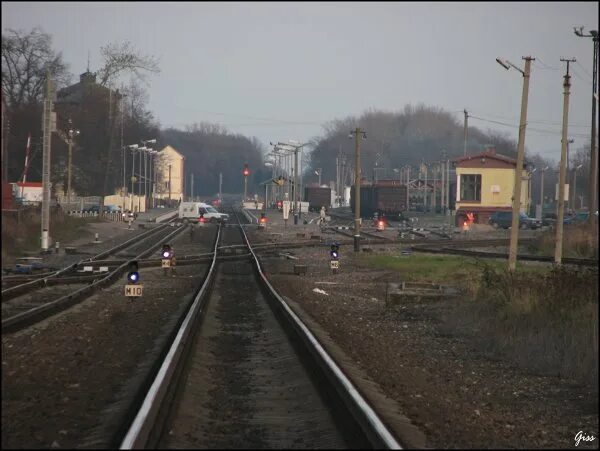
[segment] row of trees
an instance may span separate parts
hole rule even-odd
[[[52,186],[65,184],[67,169],[67,131],[71,125],[82,133],[75,140],[72,169],[72,183],[75,190],[84,195],[101,195],[110,193],[122,184],[121,142],[137,142],[141,136],[158,135],[159,125],[147,107],[147,94],[140,82],[144,80],[144,73],[159,72],[158,63],[153,57],[139,54],[129,42],[118,44],[109,44],[101,48],[102,64],[95,74],[88,73],[95,81],[79,91],[84,94],[74,100],[65,96],[64,103],[58,96],[55,106],[58,133],[52,136]],[[42,108],[46,76],[49,71],[57,92],[70,85],[73,77],[61,53],[52,50],[52,37],[37,27],[29,32],[9,29],[2,32],[2,92],[5,103],[7,120],[3,131],[4,157],[4,178],[10,181],[21,180],[23,173],[27,137],[31,134],[30,159],[28,180],[40,181],[42,171]],[[128,75],[132,77],[126,86],[121,79]]]

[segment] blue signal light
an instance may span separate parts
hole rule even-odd
[[[333,251],[329,252],[331,253],[331,258],[334,259],[338,259],[338,253],[339,252],[331,250]]]
[[[133,272],[128,273],[128,278],[129,282],[133,283],[137,283],[139,280],[139,273],[135,271],[131,271]]]
[[[170,252],[168,251],[163,251],[162,255],[163,255],[164,258],[169,258],[170,256]]]

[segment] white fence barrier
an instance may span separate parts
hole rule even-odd
[[[96,217],[100,216],[98,212],[86,211],[76,210],[72,210],[67,212],[69,216],[77,217],[81,218]],[[110,212],[104,214],[104,218],[116,222],[124,222],[124,219],[122,213],[116,212]]]

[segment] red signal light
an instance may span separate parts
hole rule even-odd
[[[244,176],[248,176],[249,175],[249,171],[248,169],[244,169],[243,174]]]
[[[267,222],[267,218],[265,217],[261,217],[260,220],[260,222],[264,224],[265,223]]]
[[[205,223],[205,219],[202,215],[199,219],[200,224],[201,223]]]

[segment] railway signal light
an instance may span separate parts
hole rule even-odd
[[[173,254],[171,246],[168,244],[163,244],[162,249],[162,257],[166,259],[168,259],[172,258]]]
[[[202,213],[201,213],[199,218],[199,222],[200,224],[204,224],[205,222],[204,214]]]
[[[337,243],[332,243],[331,246],[330,255],[332,260],[338,260],[339,258],[339,244]]]
[[[261,227],[265,227],[267,222],[267,219],[264,212],[260,214],[262,215],[261,216],[259,220],[259,226]]]
[[[243,174],[246,178],[248,176],[250,172],[248,166],[247,162],[244,166],[243,173]]]
[[[377,231],[381,231],[385,230],[385,222],[381,219],[377,221]]]
[[[129,263],[127,278],[128,282],[132,284],[136,284],[139,283],[138,261],[133,261]]]

